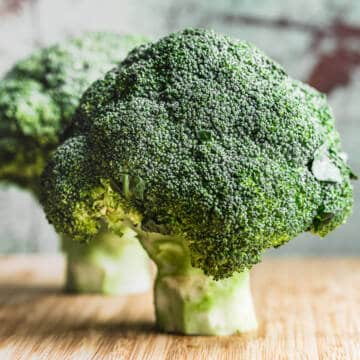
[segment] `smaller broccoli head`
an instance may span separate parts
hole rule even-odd
[[[0,83],[0,180],[16,184],[34,191],[38,191],[38,180],[50,153],[60,141],[62,134],[69,124],[73,116],[82,94],[90,84],[122,60],[130,49],[145,42],[144,37],[124,36],[112,33],[88,33],[83,35],[37,51],[25,59],[19,61],[5,76]]]
[[[36,81],[29,79],[18,80],[10,78],[0,82],[0,179],[15,183],[23,187],[32,187],[36,185],[34,179],[38,179],[43,169],[46,158],[45,154],[49,152],[52,148],[47,141],[43,143],[41,139],[46,139],[53,136],[54,128],[59,126],[60,114],[58,107],[47,93],[43,90],[41,85]]]
[[[311,231],[323,236],[344,222],[351,211],[352,199],[351,173],[343,157],[339,136],[335,128],[333,116],[324,96],[313,89],[290,78],[283,69],[251,44],[234,40],[210,31],[191,29],[169,35],[157,42],[136,48],[117,68],[108,72],[104,78],[94,83],[81,99],[75,122],[86,125],[76,133],[83,135],[91,151],[87,162],[97,171],[98,184],[92,191],[76,186],[75,196],[58,201],[57,197],[67,193],[61,185],[73,181],[74,174],[66,171],[69,166],[61,153],[64,147],[58,149],[44,177],[45,196],[43,200],[49,219],[59,229],[80,237],[82,232],[89,234],[92,227],[104,222],[112,226],[118,221],[133,221],[134,227],[141,221],[140,233],[157,233],[185,246],[192,265],[217,279],[225,278],[249,268],[259,262],[265,249],[279,246],[305,231]]]

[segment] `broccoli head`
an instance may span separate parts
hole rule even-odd
[[[140,237],[143,245],[159,267],[155,296],[158,322],[164,329],[192,333],[228,333],[254,328],[254,316],[249,320],[253,324],[227,326],[231,318],[224,308],[235,308],[216,297],[220,289],[239,295],[239,281],[247,284],[247,270],[260,261],[264,249],[280,246],[304,231],[309,231],[323,236],[344,222],[351,211],[352,203],[351,171],[346,163],[332,114],[325,97],[314,89],[290,78],[282,68],[251,44],[226,37],[207,30],[189,29],[168,36],[154,43],[141,46],[133,50],[120,65],[90,87],[81,99],[74,124],[76,137],[70,138],[57,149],[45,172],[43,180],[44,192],[43,201],[49,220],[58,228],[79,239],[91,237],[104,223],[115,232],[121,224],[131,224]],[[70,151],[75,160],[86,146],[86,165],[97,174],[84,182],[77,177],[78,162],[70,163],[65,153]],[[222,320],[216,317],[220,306]],[[249,300],[244,306],[251,312]],[[198,299],[189,304],[189,297]],[[180,316],[174,320],[175,312]]]
[[[0,180],[15,184],[34,191],[38,191],[38,179],[44,167],[50,152],[59,144],[61,136],[73,116],[82,94],[91,83],[96,80],[121,61],[130,49],[145,42],[145,38],[132,36],[121,36],[116,33],[89,33],[46,48],[38,50],[28,57],[18,62],[5,76],[0,83]]]

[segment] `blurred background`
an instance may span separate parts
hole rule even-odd
[[[28,54],[35,48],[52,43],[87,30],[113,30],[124,33],[146,34],[154,39],[185,27],[201,27],[210,28],[243,40],[251,41],[284,66],[290,75],[308,83],[327,94],[337,120],[337,127],[342,136],[344,148],[349,155],[350,163],[356,173],[360,173],[360,0],[224,0],[218,1],[198,0],[30,0],[0,0],[0,76],[18,59]],[[0,253],[29,252],[53,252],[58,250],[57,236],[46,221],[41,209],[29,194],[12,187],[1,187],[0,192]],[[276,250],[269,251],[270,255],[360,255],[360,225],[359,184],[355,184],[355,199],[354,214],[347,224],[335,231],[324,240],[307,234]]]

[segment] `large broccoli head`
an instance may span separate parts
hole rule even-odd
[[[43,202],[49,219],[59,230],[80,238],[90,236],[105,222],[114,224],[121,219],[141,224],[142,230],[183,238],[189,247],[192,265],[217,278],[223,278],[256,264],[265,249],[279,246],[306,230],[323,236],[344,222],[352,208],[351,172],[341,151],[339,136],[334,127],[334,119],[324,96],[313,89],[289,78],[282,68],[249,43],[238,41],[203,30],[186,30],[166,37],[155,43],[142,46],[132,51],[119,67],[108,72],[104,79],[94,83],[82,98],[76,120],[81,136],[70,139],[57,150],[45,173]],[[88,148],[84,164],[97,174],[84,183],[78,179],[79,157],[86,144]]]
[[[103,75],[124,58],[129,50],[145,41],[143,37],[123,36],[112,33],[88,33],[82,36],[70,39],[62,43],[38,50],[27,58],[18,62],[5,76],[0,82],[0,179],[34,190],[38,187],[38,180],[49,154],[59,142],[62,133],[69,123],[78,105],[81,95],[89,85]]]

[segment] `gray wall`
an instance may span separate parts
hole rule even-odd
[[[344,148],[350,155],[350,162],[356,172],[360,175],[360,135],[359,126],[360,104],[360,0],[225,0],[221,1],[191,0],[49,0],[0,0],[0,73],[4,72],[17,59],[27,54],[36,47],[60,40],[69,35],[81,33],[86,30],[113,30],[146,34],[155,38],[188,26],[211,28],[238,38],[254,42],[268,54],[282,63],[291,75],[309,83],[327,93],[337,119],[337,125],[343,139]],[[0,190],[0,252],[53,251],[58,248],[56,236],[47,223],[41,210],[29,195],[13,188]],[[348,223],[323,240],[306,234],[277,250],[272,250],[270,254],[337,254],[360,255],[359,227],[360,219],[359,196],[359,185],[355,183],[355,203],[354,214]]]

